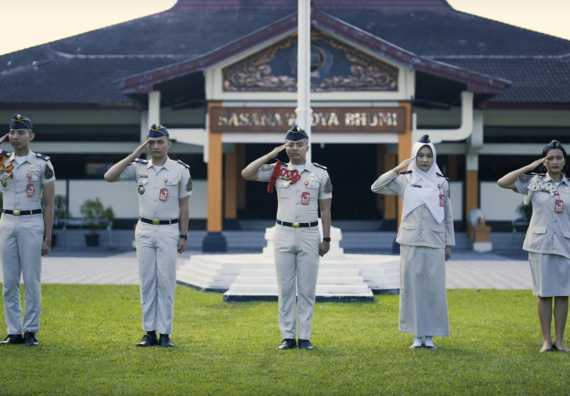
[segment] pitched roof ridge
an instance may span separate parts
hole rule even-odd
[[[563,60],[567,58],[570,59],[570,53],[566,54],[556,55],[424,55],[422,56],[431,59],[552,59]]]
[[[167,54],[72,54],[48,48],[49,52],[54,55],[61,58],[72,59],[178,59],[182,57],[181,55]]]

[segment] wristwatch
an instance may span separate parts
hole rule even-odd
[[[323,240],[325,242],[329,242],[329,243],[331,242],[331,238],[329,237],[324,237]]]
[[[181,235],[179,236],[181,240],[182,239],[188,240],[188,235]]]

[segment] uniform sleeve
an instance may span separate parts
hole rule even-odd
[[[381,175],[372,185],[371,189],[374,193],[388,195],[398,195],[403,197],[405,189],[407,185],[407,178],[403,175],[398,176],[394,171],[391,170]]]
[[[183,198],[192,194],[192,180],[190,172],[190,169],[184,168],[183,172],[182,170],[182,175],[179,187],[179,195],[178,193],[179,198]]]
[[[525,174],[521,176],[515,181],[515,186],[516,190],[515,192],[526,195],[528,192],[528,188],[530,180],[531,182],[532,177],[531,175],[527,175]]]
[[[257,175],[257,181],[264,182],[269,182],[271,179],[275,165],[276,164],[265,164],[259,168]]]
[[[42,185],[53,182],[56,180],[53,166],[49,160],[45,163],[45,168],[42,177]]]
[[[124,169],[120,176],[120,180],[124,181],[129,180],[136,180],[136,168],[134,163],[131,163]]]
[[[322,181],[320,186],[318,199],[332,199],[332,193],[333,187],[329,176],[327,171],[324,171],[324,173],[322,177]]]
[[[450,196],[450,187],[449,182],[445,181],[446,191],[446,201],[444,211],[445,235],[445,242],[446,246],[455,246],[455,239],[453,218],[453,214]]]

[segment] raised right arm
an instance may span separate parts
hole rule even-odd
[[[498,180],[498,185],[503,188],[508,189],[516,190],[515,181],[521,176],[526,173],[528,173],[533,170],[537,167],[545,162],[546,158],[541,158],[528,165],[511,172],[507,174]]]
[[[115,164],[105,173],[104,178],[107,182],[116,182],[120,180],[121,174],[130,163],[141,156],[143,151],[148,145],[148,139],[139,146],[128,156]]]
[[[241,174],[244,179],[250,181],[257,181],[257,177],[259,168],[266,163],[277,156],[280,152],[284,150],[287,144],[282,144],[284,145],[279,146],[274,149],[269,153],[255,160],[248,165],[242,170]]]

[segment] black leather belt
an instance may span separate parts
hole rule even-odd
[[[141,217],[140,220],[142,222],[155,225],[161,225],[174,224],[178,223],[178,219],[166,220],[155,220],[144,218]]]
[[[42,213],[42,209],[37,209],[35,210],[4,210],[1,212],[8,214],[16,216],[25,215],[40,214]]]
[[[293,223],[285,222],[278,220],[275,222],[279,225],[295,228],[303,228],[314,227],[318,226],[318,221],[313,222],[309,223]]]

